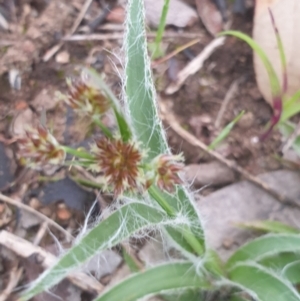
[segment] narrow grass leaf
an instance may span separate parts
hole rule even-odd
[[[220,133],[213,141],[208,147],[208,149],[212,150],[216,148],[220,143],[226,139],[235,125],[240,119],[243,115],[244,115],[245,111],[242,111],[239,115],[234,118],[230,123],[226,125]]]
[[[229,258],[226,264],[227,268],[229,268],[240,262],[248,260],[254,261],[258,261],[265,257],[275,255],[284,252],[300,252],[300,235],[292,234],[269,234],[264,236],[257,238],[242,246]]]
[[[231,35],[236,37],[244,41],[245,42],[255,51],[262,61],[265,67],[269,77],[270,85],[273,97],[277,97],[281,95],[281,89],[279,81],[274,69],[266,54],[263,50],[252,38],[245,34],[237,31],[232,31],[228,30],[230,31],[225,31],[219,34],[220,35]]]
[[[142,203],[133,202],[122,207],[118,210],[111,214],[108,218],[101,222],[91,230],[74,246],[64,255],[62,256],[54,266],[43,273],[22,296],[21,300],[28,300],[39,293],[48,289],[62,280],[65,276],[102,250],[113,247],[136,232],[144,228],[166,222],[167,218],[165,213],[157,209]]]
[[[227,273],[230,280],[237,284],[237,286],[243,289],[253,297],[257,301],[300,301],[300,296],[298,293],[288,281],[265,268],[257,264],[251,263],[242,263],[237,265]]]
[[[152,55],[153,59],[155,59],[163,55],[163,52],[161,48],[161,43],[163,35],[165,28],[167,16],[168,13],[170,0],[165,0],[158,28],[156,35],[155,40],[153,44],[149,44],[150,48],[151,50],[152,48]]]
[[[286,101],[283,104],[283,111],[281,116],[280,123],[284,122],[294,116],[300,112],[300,91],[297,91],[295,94]]]
[[[174,290],[190,288],[198,288],[207,289],[212,288],[204,276],[198,275],[192,263],[186,262],[175,263],[177,262],[162,265],[149,269],[143,272],[137,273],[121,282],[93,301],[110,301],[114,300],[131,301],[135,301],[145,296],[152,294],[156,294],[170,290]]]
[[[293,133],[295,131],[296,125],[295,125],[292,123],[287,121],[283,123],[282,122],[279,126],[279,129],[281,133],[285,138],[289,138]],[[294,140],[292,146],[292,147],[296,152],[299,156],[300,154],[300,136],[297,136]]]
[[[300,230],[293,227],[285,224],[278,221],[264,220],[266,221],[258,221],[246,222],[238,223],[237,225],[242,228],[244,228],[266,232],[280,233],[295,234],[300,234]]]

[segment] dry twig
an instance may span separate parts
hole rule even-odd
[[[224,37],[218,37],[213,40],[203,49],[201,53],[197,56],[179,72],[177,76],[177,80],[169,85],[166,90],[166,94],[173,94],[180,89],[180,88],[184,83],[187,78],[191,75],[194,74],[199,71],[202,67],[206,59],[208,59],[215,50],[219,47],[224,44],[226,38]]]
[[[65,41],[91,41],[96,40],[94,41],[103,40],[108,40],[123,39],[124,37],[124,33],[122,32],[116,32],[118,33],[98,34],[85,34],[87,35],[82,34],[69,36],[66,36],[62,39]],[[201,39],[202,35],[198,33],[176,32],[165,32],[163,36],[163,38],[174,38]],[[148,38],[155,38],[156,34],[151,32],[146,34]]]
[[[40,218],[41,220],[45,221],[50,225],[54,227],[61,232],[68,238],[71,239],[69,238],[73,239],[72,235],[63,228],[58,224],[54,221],[43,214],[34,209],[19,201],[15,200],[0,193],[0,200],[17,207],[33,214]]]
[[[86,0],[83,6],[72,27],[70,31],[67,35],[66,37],[71,36],[73,35],[82,21],[93,0]],[[43,61],[46,62],[50,60],[59,50],[63,45],[64,44],[64,40],[63,39],[60,43],[54,46],[46,52],[46,53],[43,57]]]
[[[239,84],[241,80],[239,79],[233,82],[229,88],[222,103],[221,107],[216,118],[215,123],[215,128],[219,128],[221,124],[222,119],[226,109],[230,101],[233,97],[237,91]]]
[[[21,276],[23,272],[23,268],[18,268],[18,262],[15,262],[15,263],[14,267],[10,270],[10,274],[9,281],[5,289],[1,292],[0,297],[0,301],[7,301],[11,293],[17,285]]]
[[[37,257],[44,268],[48,268],[52,266],[56,261],[56,257],[50,253],[39,247],[15,235],[4,230],[0,231],[0,243],[21,257],[27,258],[33,255],[37,255]],[[86,291],[99,293],[103,291],[103,286],[99,282],[94,279],[83,273],[71,273],[67,278],[74,284],[80,288]]]
[[[235,162],[228,160],[218,153],[214,151],[208,149],[207,145],[206,145],[194,136],[180,126],[180,124],[176,121],[175,116],[166,111],[166,106],[163,104],[161,104],[162,119],[166,120],[171,128],[181,137],[185,140],[190,144],[199,148],[207,153],[211,156],[227,166],[228,167],[237,172],[245,178],[260,188],[264,190],[271,195],[280,202],[284,204],[292,206],[296,208],[300,209],[300,204],[296,203],[295,201],[290,199],[286,196],[279,193],[272,188],[266,183],[262,181],[257,177],[254,176],[238,165]]]

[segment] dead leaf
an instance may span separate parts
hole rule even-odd
[[[256,2],[254,21],[253,37],[266,53],[282,85],[282,71],[279,53],[275,35],[268,9],[269,7],[272,12],[282,40],[287,62],[287,68],[288,84],[287,95],[291,96],[300,88],[300,61],[298,57],[298,51],[300,44],[300,28],[299,24],[300,6],[299,0],[260,0]],[[272,106],[272,99],[269,79],[265,68],[259,57],[254,52],[254,62],[257,84],[266,101]]]
[[[216,36],[219,32],[223,30],[223,25],[222,16],[220,12],[211,0],[196,0],[196,2],[198,13],[204,25],[208,31],[208,32],[214,36]]]
[[[10,130],[11,136],[21,136],[25,135],[26,126],[27,127],[29,127],[33,125],[33,113],[31,109],[29,108],[26,109],[21,111],[17,113],[12,122],[11,121]]]

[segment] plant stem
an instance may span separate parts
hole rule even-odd
[[[113,136],[111,132],[101,121],[99,117],[100,116],[95,116],[94,118],[93,116],[93,121],[102,131],[105,135],[107,137],[111,139],[113,138]]]
[[[148,190],[149,193],[156,201],[167,213],[170,217],[175,217],[176,215],[176,211],[169,205],[156,188],[152,185]]]
[[[201,256],[204,252],[203,246],[202,245],[195,236],[192,232],[190,228],[187,226],[183,227],[185,228],[179,229],[182,234],[184,238],[196,253]],[[151,186],[148,190],[149,193],[166,212],[170,217],[174,217],[176,216],[176,212],[167,202],[158,190],[153,186]]]
[[[93,160],[94,158],[93,156],[88,153],[87,152],[75,149],[72,148],[67,146],[64,146],[62,147],[66,153],[70,154],[79,158]]]
[[[74,178],[72,177],[73,180],[78,183],[84,186],[92,188],[101,189],[103,188],[103,186],[99,184],[86,179],[75,177]]]

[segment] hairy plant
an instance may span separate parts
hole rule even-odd
[[[108,218],[101,217],[99,222],[80,236],[71,248],[63,254],[51,268],[47,270],[22,293],[21,300],[28,300],[55,285],[75,269],[79,269],[85,262],[105,249],[111,248],[134,235],[148,235],[146,230],[155,230],[160,232],[166,244],[177,249],[180,255],[175,258],[169,253],[169,262],[139,272],[136,267],[132,266],[133,274],[129,277],[103,293],[95,299],[99,301],[110,300],[134,301],[148,295],[168,293],[185,295],[185,291],[213,292],[224,289],[232,300],[247,300],[251,297],[258,301],[300,301],[300,295],[292,284],[300,282],[299,277],[294,277],[299,261],[297,257],[291,257],[290,253],[300,253],[300,235],[291,233],[269,234],[254,240],[238,249],[226,262],[222,262],[217,253],[207,246],[201,218],[194,205],[193,195],[188,191],[180,174],[182,167],[182,156],[173,156],[168,146],[158,111],[145,38],[144,15],[143,0],[128,0],[128,7],[124,51],[126,59],[124,85],[124,107],[121,108],[118,101],[94,70],[88,69],[83,70],[87,81],[72,89],[65,102],[76,109],[81,108],[103,131],[105,137],[95,141],[91,149],[75,149],[57,144],[49,135],[49,145],[54,144],[56,148],[75,157],[73,161],[64,164],[77,164],[97,174],[96,182],[89,185],[111,192],[116,200],[108,210]],[[27,147],[23,155],[37,164],[40,159],[50,158],[49,163],[61,165],[62,161],[51,160],[53,156],[45,156],[45,148],[39,148],[40,145],[48,145],[46,134],[40,137],[42,143],[35,143],[34,151],[44,156],[29,156]],[[101,123],[101,116],[109,109],[113,111],[118,127],[114,133]],[[20,151],[22,156],[22,145],[33,145],[32,136],[28,135],[20,141]],[[274,267],[268,262],[268,258],[275,258],[279,263]],[[285,260],[290,266],[282,265],[284,254],[292,261]],[[290,271],[282,275],[284,269]],[[196,295],[200,301],[201,294]],[[228,130],[222,135],[227,135]]]

